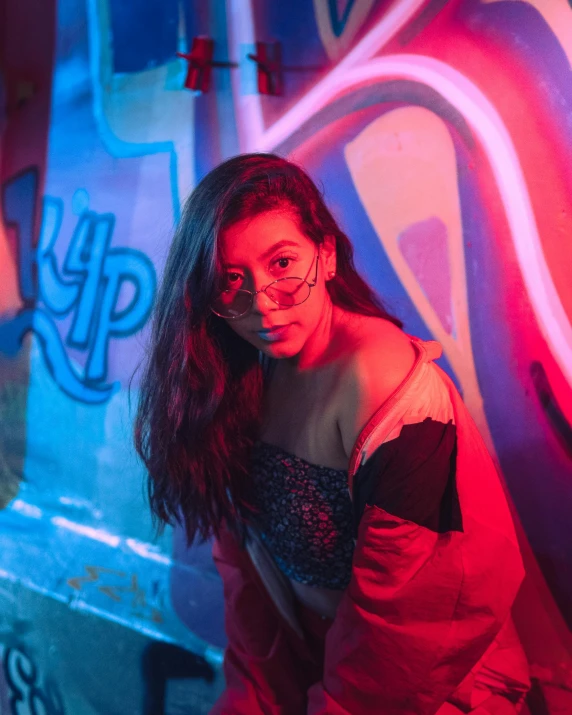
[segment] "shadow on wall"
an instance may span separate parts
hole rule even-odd
[[[172,644],[156,641],[150,643],[143,652],[142,661],[142,673],[144,684],[142,711],[142,715],[166,715],[167,686],[171,680],[201,680],[205,683],[210,685],[214,683],[216,675],[214,670],[203,658]]]

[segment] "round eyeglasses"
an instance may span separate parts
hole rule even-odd
[[[313,283],[309,283],[304,279],[296,277],[287,277],[275,280],[265,287],[255,292],[245,289],[226,289],[217,296],[211,305],[211,311],[217,315],[226,319],[237,319],[248,313],[252,306],[254,298],[257,294],[263,292],[274,302],[282,308],[289,308],[302,303],[306,301],[310,295],[311,289],[316,286],[318,269],[319,255],[319,250],[316,259],[316,272]]]

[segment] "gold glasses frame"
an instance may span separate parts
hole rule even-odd
[[[227,320],[233,320],[244,317],[251,309],[256,295],[263,292],[275,303],[280,306],[279,302],[275,300],[272,296],[267,293],[268,289],[275,284],[287,280],[295,279],[305,283],[309,286],[310,290],[307,297],[302,301],[286,306],[281,306],[286,309],[302,304],[310,297],[311,289],[317,285],[318,268],[320,252],[320,246],[318,246],[318,252],[316,258],[316,271],[313,283],[307,282],[307,277],[311,269],[311,265],[306,278],[300,278],[292,276],[278,279],[270,283],[266,286],[256,291],[251,291],[247,289],[229,289],[222,291],[219,295],[230,292],[242,293],[250,295],[250,305],[244,312],[236,316],[220,315],[211,305],[211,310],[214,314]]]

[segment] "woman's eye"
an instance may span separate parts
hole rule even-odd
[[[292,257],[284,256],[280,256],[272,262],[275,264],[278,264],[286,261],[286,265],[279,265],[279,268],[285,270],[290,267],[290,263],[294,262],[296,259]]]
[[[243,275],[235,272],[230,272],[226,274],[225,280],[227,289],[240,287],[240,285],[244,278]],[[286,270],[290,268],[290,264],[296,261],[296,257],[290,256],[280,256],[272,261],[271,265],[276,265],[281,270]]]
[[[227,286],[232,287],[232,284],[235,283],[241,279],[242,277],[240,274],[236,273],[228,273],[226,277],[226,282]]]

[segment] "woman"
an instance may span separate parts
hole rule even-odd
[[[407,336],[354,269],[352,245],[340,230],[311,179],[296,165],[268,153],[233,157],[207,174],[188,199],[169,254],[156,306],[151,351],[136,422],[136,445],[148,469],[151,507],[161,522],[183,522],[189,539],[215,537],[213,555],[224,585],[227,645],[224,662],[227,687],[211,712],[223,714],[342,714],[517,713],[528,686],[526,663],[509,614],[524,573],[510,515],[494,466],[453,384],[432,361],[441,354],[439,345]]]

